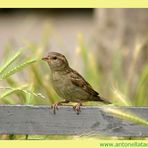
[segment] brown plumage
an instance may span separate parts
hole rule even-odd
[[[61,105],[61,103],[75,102],[79,103],[75,106],[74,105],[74,109],[79,115],[80,110],[80,106],[81,106],[83,102],[90,101],[98,101],[102,102],[106,104],[109,104],[110,102],[103,98],[99,96],[99,93],[95,91],[89,83],[77,72],[71,68],[70,67],[67,60],[64,55],[61,54],[56,52],[50,52],[47,57],[41,59],[47,61],[50,67],[51,71],[51,81],[54,89],[61,98],[65,99],[65,101],[63,101],[56,103],[52,106],[55,114],[55,109],[58,109],[58,105]]]

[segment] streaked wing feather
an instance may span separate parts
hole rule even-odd
[[[73,84],[77,86],[82,88],[82,89],[90,94],[90,95],[97,96],[99,95],[99,93],[95,91],[87,81],[85,81],[85,79],[78,73],[72,69],[71,75],[69,76],[71,76],[71,80]]]

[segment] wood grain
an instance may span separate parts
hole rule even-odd
[[[116,136],[148,136],[148,126],[135,123],[114,117],[114,116],[103,111],[109,108],[112,108],[120,110],[124,110],[135,114],[148,121],[148,107],[99,107],[93,106],[82,107],[80,115],[77,115],[73,110],[71,106],[64,106],[60,107],[55,116],[49,106],[40,106],[6,105],[0,105],[0,134],[34,134],[69,135],[87,135]]]

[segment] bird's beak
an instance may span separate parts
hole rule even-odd
[[[48,57],[43,57],[42,60],[44,60],[44,61],[48,60]]]

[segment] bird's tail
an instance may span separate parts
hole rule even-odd
[[[105,98],[98,96],[94,98],[96,99],[93,101],[99,101],[105,104],[113,104],[109,101],[110,100]]]

